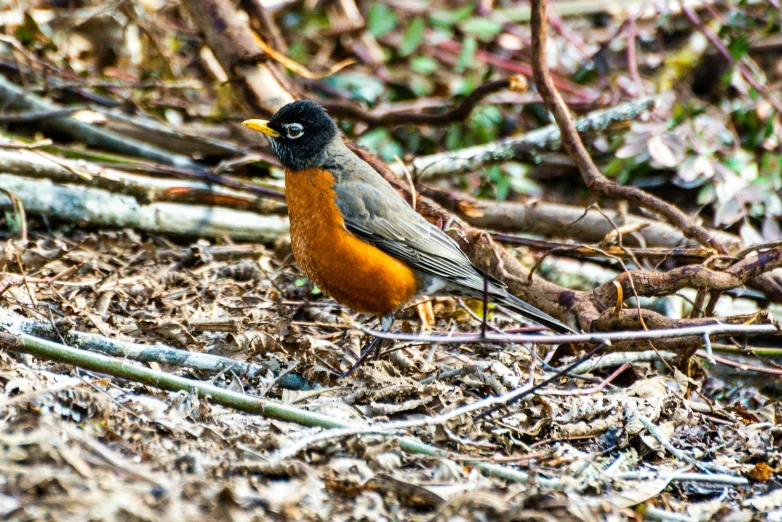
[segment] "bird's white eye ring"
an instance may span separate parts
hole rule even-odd
[[[297,123],[294,123],[287,126],[286,131],[287,137],[291,139],[296,139],[302,136],[304,132],[304,129],[302,125]]]

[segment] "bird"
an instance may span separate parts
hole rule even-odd
[[[284,171],[292,250],[300,269],[319,288],[335,300],[357,312],[370,314],[379,318],[382,332],[387,333],[392,327],[395,314],[407,303],[420,296],[447,295],[483,299],[485,294],[496,304],[558,333],[576,333],[573,329],[548,314],[510,294],[502,283],[475,267],[453,239],[414,210],[400,194],[372,167],[348,148],[334,121],[320,104],[309,100],[297,100],[284,105],[268,120],[252,119],[244,121],[242,125],[265,134]],[[350,375],[374,349],[380,349],[376,336],[367,346],[351,369],[341,376]]]

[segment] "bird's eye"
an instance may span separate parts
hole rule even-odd
[[[287,137],[291,139],[296,139],[302,136],[304,132],[304,129],[302,125],[297,123],[289,124],[286,129]]]

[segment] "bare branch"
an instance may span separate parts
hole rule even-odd
[[[512,137],[486,144],[453,151],[415,158],[409,166],[419,180],[455,175],[478,170],[489,165],[510,161],[534,161],[537,154],[543,151],[556,150],[560,147],[561,133],[557,125],[551,124],[519,136]],[[625,103],[611,108],[593,112],[575,121],[577,132],[584,133],[602,131],[619,122],[632,120],[653,106],[653,101],[650,97]],[[400,167],[392,166],[392,170],[401,176]]]
[[[346,103],[323,101],[322,105],[334,116],[361,121],[371,126],[389,126],[410,124],[415,125],[441,126],[456,122],[462,121],[467,118],[474,107],[488,95],[513,87],[519,80],[515,78],[508,78],[485,83],[476,88],[455,107],[450,110],[435,114],[423,113],[401,112],[374,113],[363,110],[356,106],[354,102]]]
[[[585,183],[595,196],[624,200],[657,213],[681,230],[685,236],[713,249],[724,256],[730,253],[728,247],[716,238],[711,231],[698,224],[688,215],[675,206],[651,195],[636,187],[619,185],[603,176],[590,157],[578,134],[563,99],[554,86],[546,61],[546,0],[531,0],[532,56],[535,82],[542,97],[551,111],[562,133],[563,146],[579,168]],[[782,287],[768,277],[763,276],[754,282],[772,299],[777,302],[782,302]]]

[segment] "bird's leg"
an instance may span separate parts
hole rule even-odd
[[[374,337],[362,352],[359,358],[347,372],[340,374],[339,378],[345,378],[351,376],[360,365],[374,352],[374,357],[376,360],[379,356],[383,340],[379,337]],[[394,317],[391,315],[386,315],[381,317],[380,321],[381,325],[381,332],[388,333],[394,321]]]

